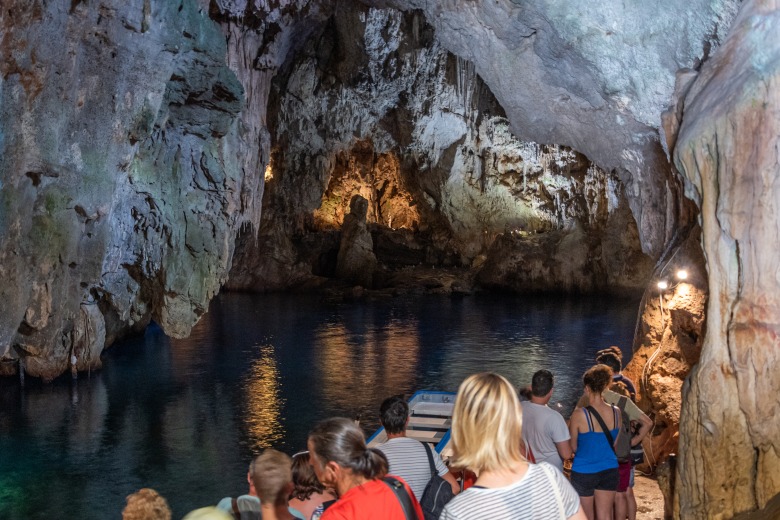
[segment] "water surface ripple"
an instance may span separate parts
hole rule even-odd
[[[305,446],[306,433],[317,420],[333,415],[360,416],[365,431],[374,431],[378,405],[385,396],[426,388],[455,391],[465,376],[485,369],[499,372],[518,385],[528,384],[535,369],[546,368],[557,374],[554,400],[567,416],[581,391],[580,376],[592,363],[596,350],[616,343],[629,353],[639,301],[588,297],[550,298],[510,297],[424,297],[366,302],[329,303],[312,296],[227,294],[217,297],[187,340],[172,340],[152,325],[143,337],[123,341],[104,353],[104,370],[80,377],[75,384],[67,376],[47,385],[30,379],[22,391],[14,381],[0,381],[0,518],[9,520],[61,518],[101,519],[120,518],[125,496],[141,487],[153,487],[168,499],[177,519],[196,507],[214,504],[222,497],[246,492],[245,469],[251,456],[268,445],[291,453]]]

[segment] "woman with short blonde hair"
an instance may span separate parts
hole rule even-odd
[[[522,410],[515,388],[503,377],[494,373],[481,373],[469,377],[461,384],[456,399],[452,422],[453,466],[473,470],[479,474],[475,485],[458,495],[444,507],[440,520],[453,520],[475,518],[490,518],[494,520],[567,519],[584,520],[585,516],[580,507],[578,495],[558,469],[546,463],[529,464],[524,457],[521,446],[522,422]]]

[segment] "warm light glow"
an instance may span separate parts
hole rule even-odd
[[[681,280],[683,280],[687,279],[688,274],[686,270],[679,270],[677,273],[677,278]]]
[[[377,412],[377,404],[370,393],[362,389],[371,388],[380,395],[390,396],[399,393],[399,389],[414,388],[415,368],[419,360],[420,341],[416,322],[407,324],[395,320],[391,323],[365,329],[356,323],[345,324],[339,323],[324,324],[318,328],[315,341],[316,349],[320,356],[317,378],[321,381],[318,390],[324,400],[336,408],[358,412],[375,417]]]
[[[658,288],[662,290],[664,290],[668,288],[668,284],[667,282],[662,280],[657,283]]]
[[[272,169],[270,164],[266,167],[264,175],[265,182],[268,182],[273,179],[273,174]]]
[[[249,376],[244,386],[244,390],[246,398],[247,413],[244,419],[248,432],[255,450],[275,446],[284,439],[285,432],[281,424],[281,412],[282,404],[279,393],[280,375],[276,363],[273,346],[267,345],[259,348],[259,357],[253,362]]]

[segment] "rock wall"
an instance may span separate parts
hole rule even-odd
[[[704,338],[705,309],[708,293],[706,266],[700,243],[701,229],[695,225],[688,229],[680,229],[679,244],[671,244],[666,255],[659,261],[640,305],[640,315],[634,340],[632,359],[623,372],[638,384],[638,404],[654,421],[653,433],[643,443],[646,456],[646,465],[643,469],[654,469],[671,455],[680,453],[679,432],[683,383],[699,359]],[[664,289],[658,287],[657,282],[665,282],[668,286]],[[665,489],[665,493],[671,500],[671,489]],[[684,270],[684,280],[677,275]]]
[[[776,0],[746,1],[725,43],[704,66],[685,98],[681,129],[674,154],[676,164],[686,179],[686,192],[701,208],[702,242],[707,261],[710,296],[707,306],[706,334],[700,360],[683,389],[679,472],[675,514],[683,518],[730,518],[737,513],[763,507],[780,491],[780,388],[778,324],[780,313],[778,278],[780,260],[777,256],[780,190],[777,181],[780,171],[780,2]]]
[[[227,142],[237,138],[236,118],[243,108],[243,88],[225,62],[225,39],[216,25],[196,3],[135,1],[99,4],[28,1],[5,1],[0,18],[2,33],[0,69],[0,190],[0,270],[6,283],[0,289],[0,347],[6,371],[15,369],[14,359],[21,358],[28,374],[49,378],[67,370],[71,355],[76,355],[78,369],[97,368],[101,349],[127,330],[142,328],[153,318],[172,336],[185,336],[224,281],[231,259],[235,230],[253,211],[239,200],[242,173]]]
[[[421,10],[436,32],[437,39],[448,50],[473,65],[506,112],[515,135],[523,140],[564,145],[583,153],[605,170],[616,170],[625,186],[644,251],[657,259],[679,226],[681,194],[677,191],[678,181],[671,173],[659,140],[660,112],[665,109],[674,90],[676,70],[697,66],[721,40],[739,6],[739,0],[696,0],[692,2],[630,3],[612,0],[597,3],[494,1],[489,2],[404,0],[370,0],[371,5]]]
[[[522,142],[514,136],[498,102],[476,74],[473,65],[451,55],[438,44],[433,31],[419,13],[340,6],[320,33],[315,33],[276,85],[269,116],[273,158],[266,172],[264,211],[257,241],[242,240],[228,285],[231,289],[272,290],[309,283],[321,256],[302,259],[312,249],[305,237],[326,230],[339,230],[353,195],[359,194],[369,202],[368,221],[386,228],[410,230],[431,244],[424,261],[452,263],[470,265],[478,255],[486,253],[497,236],[513,237],[494,253],[500,257],[513,242],[544,257],[547,252],[533,237],[538,233],[559,231],[547,241],[579,243],[579,229],[589,236],[581,266],[572,264],[567,250],[559,254],[565,273],[545,268],[527,282],[506,280],[507,266],[492,268],[484,279],[490,286],[519,290],[536,289],[544,277],[547,290],[634,290],[643,287],[653,263],[642,253],[637,230],[619,178],[598,168],[580,154],[563,147]],[[573,283],[561,285],[561,279],[574,277]]]

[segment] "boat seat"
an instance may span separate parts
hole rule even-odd
[[[424,415],[446,417],[448,418],[452,416],[454,407],[454,403],[416,403],[413,407],[413,417],[420,415]]]
[[[411,416],[406,429],[423,428],[448,429],[451,427],[451,419],[447,417],[431,417]]]
[[[406,430],[406,436],[413,439],[423,442],[433,443],[435,444],[439,442],[444,436],[446,432],[445,431],[427,430]]]

